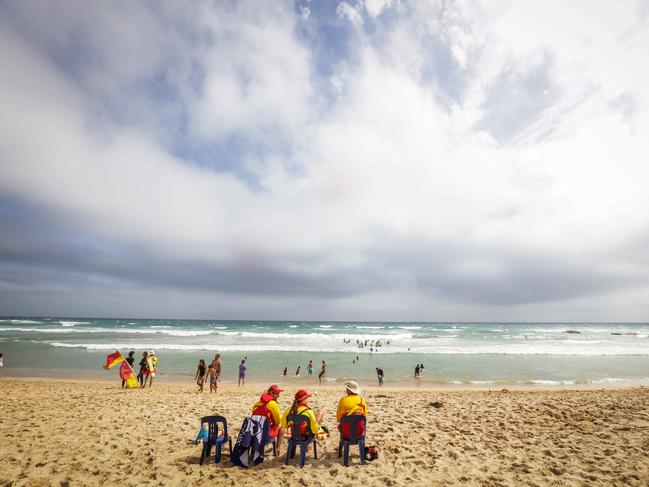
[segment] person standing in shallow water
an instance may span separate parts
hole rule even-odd
[[[376,370],[378,382],[379,387],[383,386],[384,382],[384,374],[383,369],[379,368],[376,368]]]
[[[322,379],[325,375],[327,366],[325,361],[324,360],[322,361],[321,370],[318,377],[320,384],[322,381]]]
[[[308,368],[307,369],[308,371],[308,375],[311,376],[313,375],[313,370],[314,370],[313,366],[313,362],[311,359],[308,364]]]
[[[239,366],[239,371],[238,386],[245,385],[245,377],[247,369],[247,367],[245,363],[245,359],[244,358]]]
[[[414,370],[414,377],[416,378],[420,378],[420,368],[419,364],[417,364]]]

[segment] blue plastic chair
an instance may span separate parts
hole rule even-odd
[[[296,449],[299,444],[300,448],[300,468],[304,467],[308,445],[313,443],[314,451],[314,459],[317,459],[317,445],[316,438],[311,431],[310,419],[307,415],[289,415],[287,418],[287,423],[292,423],[292,433],[288,440],[287,450],[285,460],[285,465],[288,465],[290,459],[294,458],[296,454]],[[302,429],[301,424],[306,423],[306,438],[302,438]]]
[[[338,451],[338,459],[344,454],[344,465],[347,467],[349,463],[349,449],[350,445],[358,445],[359,449],[361,465],[365,463],[365,443],[366,421],[366,417],[361,415],[351,415],[342,417],[340,423],[340,439]],[[345,440],[342,435],[343,429],[345,425],[349,425],[349,437]],[[359,435],[359,426],[362,422],[363,426],[363,436]]]
[[[210,456],[212,447],[215,447],[215,463],[219,463],[221,460],[221,455],[222,447],[225,442],[229,443],[230,454],[232,454],[232,440],[228,434],[227,421],[223,416],[208,416],[201,418],[201,426],[206,423],[208,427],[208,437],[207,441],[204,441],[201,455],[200,464],[201,466],[204,460]],[[222,428],[219,428],[219,424],[221,424]],[[220,429],[221,434],[218,433]]]

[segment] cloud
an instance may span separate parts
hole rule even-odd
[[[0,76],[0,239],[0,313],[76,313],[90,309],[79,296],[95,301],[98,309],[143,316],[153,311],[174,316],[339,319],[638,319],[646,313],[647,261],[639,251],[647,241],[649,171],[644,160],[648,147],[646,39],[637,10],[599,4],[532,4],[368,2],[313,5],[306,20],[303,5],[245,3],[150,7],[117,2],[79,8],[7,2],[0,7],[0,62],[7,67]],[[191,303],[194,312],[182,312],[182,303]]]
[[[392,5],[393,1],[391,0],[364,0],[363,5],[367,12],[372,18],[377,17],[383,13],[383,11],[387,9]]]
[[[357,9],[346,2],[340,2],[336,8],[336,12],[340,18],[345,18],[355,27],[360,27],[365,23],[362,16]]]

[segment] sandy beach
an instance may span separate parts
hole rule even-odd
[[[197,395],[191,384],[159,384],[152,389],[125,391],[114,382],[95,382],[1,379],[2,414],[0,418],[0,484],[5,485],[192,485],[205,480],[217,481],[224,485],[450,485],[648,485],[649,479],[649,389],[499,391],[479,390],[416,390],[367,387],[364,394],[370,411],[367,444],[380,446],[380,459],[361,467],[356,452],[346,469],[336,457],[337,434],[320,443],[319,459],[309,458],[304,470],[268,455],[264,463],[246,470],[231,465],[227,456],[222,463],[199,466],[200,447],[189,443],[197,434],[199,416],[218,413],[228,417],[233,436],[264,386],[221,387],[217,395]],[[342,392],[339,387],[318,387],[311,406],[325,410],[324,424],[335,431],[335,407]],[[280,399],[280,406],[286,407],[294,390],[288,388]],[[430,405],[440,401],[439,409]]]

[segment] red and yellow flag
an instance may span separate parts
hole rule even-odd
[[[109,369],[116,365],[125,360],[123,356],[122,356],[120,352],[116,352],[107,356],[106,363],[104,366],[105,369]]]
[[[119,372],[120,378],[125,381],[126,388],[140,388],[138,383],[135,375],[133,371],[127,362],[123,361]]]

